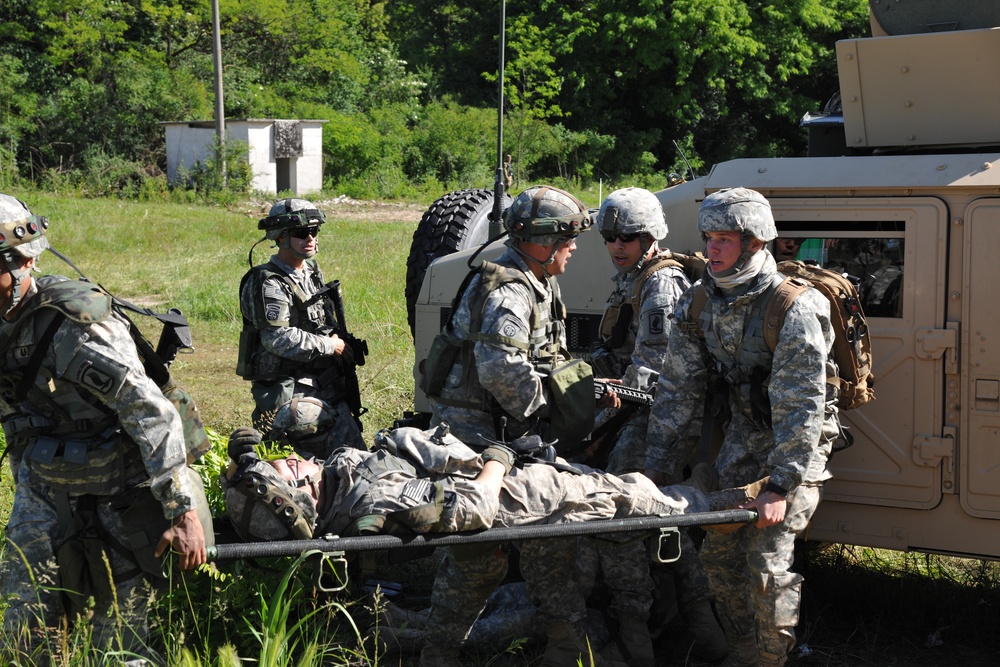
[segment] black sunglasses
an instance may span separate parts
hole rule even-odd
[[[290,235],[295,238],[300,239],[305,239],[308,237],[317,237],[319,232],[319,226],[309,226],[311,227],[297,228],[290,230]]]
[[[640,233],[626,234],[602,233],[602,237],[606,243],[614,243],[616,239],[620,239],[622,243],[628,243],[638,239],[641,235]]]

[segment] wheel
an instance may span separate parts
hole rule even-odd
[[[425,273],[430,264],[438,258],[462,250],[478,247],[488,239],[489,225],[488,215],[493,209],[494,194],[492,190],[479,188],[449,193],[436,200],[424,214],[414,234],[407,262],[405,293],[408,321],[412,336],[415,331],[415,305]],[[504,208],[511,203],[511,198],[505,194]]]

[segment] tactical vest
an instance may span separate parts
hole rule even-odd
[[[27,464],[35,475],[58,491],[74,494],[112,495],[122,490],[124,482],[145,472],[139,448],[120,428],[117,415],[92,395],[68,382],[44,382],[47,370],[40,365],[36,374],[42,383],[33,378],[22,384],[24,369],[30,367],[35,354],[44,354],[51,344],[60,314],[66,319],[81,325],[102,321],[111,315],[112,297],[95,285],[56,277],[38,278],[39,293],[24,303],[15,323],[5,329],[0,348],[3,352],[4,398],[8,404],[19,408],[18,389],[25,393],[24,402],[33,407],[32,414],[14,414],[4,419],[4,431],[8,438],[8,448],[21,456],[22,464]],[[25,327],[32,327],[31,344],[16,351],[10,348]]]
[[[353,535],[380,532],[398,532],[401,525],[430,525],[438,520],[444,506],[444,487],[423,479],[416,467],[401,454],[393,454],[384,449],[377,449],[350,472],[352,485],[344,499],[338,505],[339,511],[332,521],[324,527],[327,533],[338,535]],[[384,477],[397,471],[415,477],[411,484],[434,487],[434,500],[413,507],[395,511],[387,515],[369,515],[353,518],[354,510],[361,502],[372,484]]]
[[[625,344],[632,323],[640,311],[642,291],[649,278],[656,272],[670,267],[682,270],[691,282],[696,282],[703,275],[706,264],[704,257],[697,255],[687,255],[665,251],[655,255],[645,264],[634,278],[630,290],[626,293],[617,290],[612,294],[600,325],[600,336],[606,349],[617,350]]]
[[[741,340],[737,342],[735,353],[725,346],[713,324],[712,307],[703,307],[698,315],[699,327],[704,336],[705,344],[713,358],[717,361],[719,374],[728,385],[739,409],[749,420],[760,428],[770,428],[770,408],[767,385],[774,355],[765,338],[765,313],[773,293],[784,280],[784,276],[777,272],[772,278],[771,284],[753,299],[749,313],[746,317]]]
[[[311,268],[312,293],[308,294],[286,273],[270,261],[247,272],[241,280],[240,291],[241,296],[247,282],[251,280],[252,296],[256,318],[263,317],[262,285],[270,278],[278,278],[291,290],[292,300],[289,310],[289,326],[313,334],[319,333],[325,328],[332,330],[335,319],[327,309],[327,300],[323,295],[325,288],[322,275],[315,260],[305,260]],[[266,349],[261,343],[257,322],[251,321],[243,312],[243,328],[240,336],[237,366],[237,374],[246,380],[266,382],[273,382],[285,377],[299,378],[314,375],[330,366],[332,362],[328,359],[311,361],[307,364],[275,355]]]
[[[472,318],[468,335],[465,339],[461,340],[451,336],[455,354],[447,369],[460,358],[463,372],[462,380],[457,390],[464,395],[434,398],[445,405],[470,408],[489,412],[498,409],[495,399],[479,384],[473,353],[475,343],[480,341],[502,344],[522,350],[526,353],[530,363],[544,373],[548,373],[561,358],[568,358],[560,344],[563,339],[566,313],[557,282],[552,278],[546,279],[552,294],[550,310],[543,311],[537,302],[533,301],[529,321],[530,334],[528,343],[498,334],[485,334],[481,332],[483,309],[488,295],[503,285],[514,282],[521,284],[533,295],[535,290],[528,277],[519,267],[484,261],[479,270],[480,281],[475,294],[471,295],[470,310]],[[450,336],[450,320],[441,336]]]

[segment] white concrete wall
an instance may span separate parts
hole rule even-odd
[[[252,188],[268,193],[276,194],[277,164],[274,157],[273,120],[268,119],[255,120],[234,120],[226,122],[226,135],[228,140],[245,142],[248,147],[248,161],[253,174]],[[187,123],[165,123],[168,179],[171,184],[177,184],[178,171],[181,167],[190,170],[210,157],[215,135],[214,124],[207,122]],[[304,195],[320,191],[323,185],[322,142],[322,126],[325,121],[313,120],[300,121],[302,128],[302,156],[291,160],[290,187],[295,194]]]

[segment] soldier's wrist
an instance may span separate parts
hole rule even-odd
[[[493,461],[501,463],[505,469],[505,475],[510,473],[516,462],[516,453],[508,447],[498,444],[493,444],[486,448],[481,455],[484,462]]]

